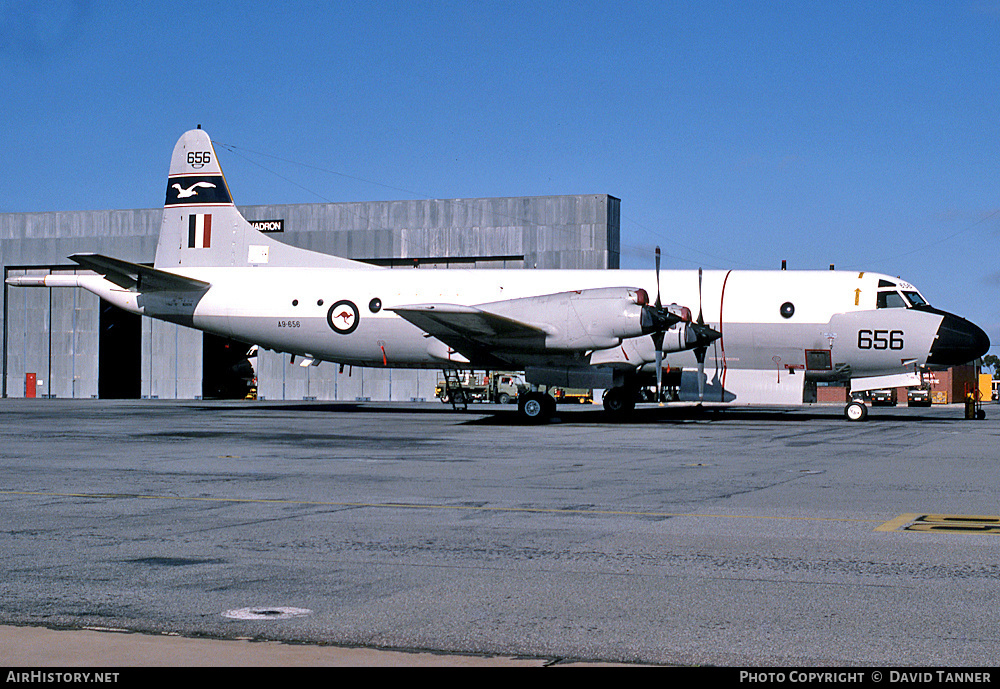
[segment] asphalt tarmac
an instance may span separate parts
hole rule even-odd
[[[0,663],[22,665],[246,664],[248,641],[263,664],[631,664],[755,666],[991,666],[1000,656],[1000,408],[986,404],[987,420],[966,421],[961,407],[875,408],[864,423],[846,423],[840,406],[710,412],[640,407],[631,423],[613,423],[594,407],[560,407],[555,423],[538,427],[519,424],[514,406],[474,405],[459,413],[437,402],[424,404],[62,400],[0,399]],[[331,654],[293,659],[287,649]]]

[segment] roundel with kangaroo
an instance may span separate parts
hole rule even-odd
[[[358,326],[360,318],[357,306],[351,300],[340,300],[333,304],[328,311],[327,316],[328,323],[335,332],[345,335],[352,333]]]

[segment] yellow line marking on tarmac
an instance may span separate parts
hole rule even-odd
[[[130,494],[124,493],[63,493],[24,491],[0,491],[0,495],[98,499],[116,499],[131,498],[149,500],[164,500],[245,504],[271,504],[340,507],[403,509],[454,510],[492,512],[561,514],[652,517],[688,517],[703,518],[818,522],[879,523],[879,520],[854,518],[709,514],[703,513],[684,513],[566,508],[547,508],[428,504],[412,503],[372,503],[253,498],[234,498]]]
[[[908,525],[922,515],[914,513],[905,513],[879,526],[874,530],[884,532],[897,531]]]

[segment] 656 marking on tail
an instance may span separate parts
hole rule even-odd
[[[199,169],[203,167],[207,164],[210,164],[212,160],[212,154],[208,151],[193,151],[187,153],[187,162],[192,168]]]

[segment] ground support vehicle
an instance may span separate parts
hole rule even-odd
[[[493,402],[503,404],[514,402],[529,389],[521,374],[514,372],[482,372],[446,370],[436,384],[435,394],[443,403],[464,406],[471,402]]]
[[[870,400],[872,406],[896,406],[897,402],[897,394],[895,389],[880,389],[870,391]]]
[[[550,393],[556,401],[558,403],[576,402],[579,403],[593,403],[593,390],[589,389],[563,388],[557,387],[551,389]]]

